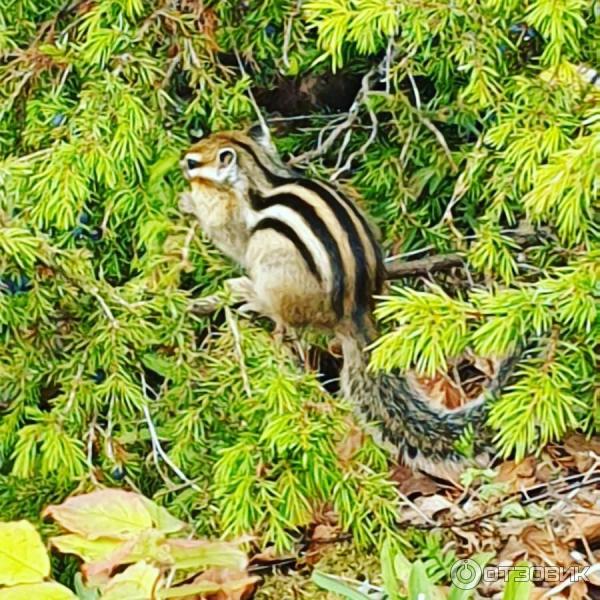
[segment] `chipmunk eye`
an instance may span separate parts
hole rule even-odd
[[[236,154],[231,148],[226,148],[219,151],[218,157],[220,166],[224,167],[228,166],[234,162],[236,158]]]
[[[188,157],[187,162],[187,166],[188,170],[192,170],[200,167],[201,163],[198,161]]]

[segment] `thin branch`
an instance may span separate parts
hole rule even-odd
[[[458,167],[454,161],[450,150],[443,135],[437,128],[428,118],[423,116],[419,113],[417,113],[417,116],[424,126],[432,132],[436,138],[438,142],[444,151],[451,166],[453,172],[455,173],[458,171]]]
[[[478,165],[480,156],[476,155],[474,161],[471,157],[468,162],[466,168],[461,172],[456,181],[452,196],[438,225],[439,226],[445,223],[451,223],[453,219],[452,216],[452,209],[468,191],[469,185],[468,181],[474,170]],[[480,136],[475,144],[474,151],[476,154],[480,149],[483,142],[483,136]]]
[[[353,126],[359,115],[359,112],[369,93],[373,84],[373,76],[385,69],[387,59],[387,55],[379,64],[371,68],[363,77],[361,82],[361,86],[343,122],[336,126],[326,139],[318,144],[316,148],[293,158],[288,162],[292,165],[307,162],[328,152],[333,146],[339,137]]]
[[[386,265],[386,279],[392,280],[407,277],[425,275],[432,272],[447,270],[451,268],[464,266],[464,261],[463,257],[457,254],[431,256],[419,259],[408,261],[403,261],[400,259],[395,259]]]
[[[283,62],[287,70],[290,66],[288,53],[291,40],[292,28],[294,20],[300,13],[302,2],[302,0],[297,0],[294,10],[289,15],[286,21],[284,28],[284,41],[283,45],[282,56]]]
[[[158,455],[165,463],[180,479],[196,491],[202,491],[200,487],[186,476],[181,470],[170,458],[161,446],[158,435],[149,410],[147,402],[144,403],[142,407],[150,435],[155,459],[158,469]],[[150,388],[147,384],[143,370],[141,376],[142,387],[145,399],[149,400],[148,392]]]
[[[100,305],[109,320],[111,324],[115,329],[119,327],[119,322],[114,316],[110,308],[102,297],[99,293],[98,289],[95,287],[89,290],[90,294],[94,296]]]
[[[371,131],[366,141],[362,144],[360,148],[349,155],[345,163],[332,174],[331,180],[335,180],[341,173],[348,171],[351,167],[353,160],[357,157],[365,154],[367,150],[375,140],[378,132],[378,122],[377,117],[374,111],[371,107],[368,102],[364,102],[371,121]],[[345,148],[344,146],[340,152],[340,159]],[[350,134],[352,130],[348,130],[348,134]],[[368,93],[369,92],[365,92],[365,98]],[[348,135],[348,140],[350,139],[350,135]]]
[[[225,311],[226,319],[234,340],[234,346],[238,359],[240,367],[241,376],[245,392],[248,398],[252,398],[252,394],[248,376],[246,369],[243,351],[241,343],[241,337],[235,320],[229,307],[225,307]]]
[[[97,416],[97,412],[95,411],[91,422],[88,429],[86,448],[86,462],[88,467],[90,479],[95,486],[100,486],[95,474],[95,468],[93,462],[93,448],[96,438]]]
[[[264,136],[270,139],[270,133],[268,125],[252,92],[249,86],[247,92],[252,105],[255,111],[262,130]],[[238,51],[235,45],[233,49],[240,71],[244,77],[247,75],[242,61]]]

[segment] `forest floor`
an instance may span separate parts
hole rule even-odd
[[[600,597],[600,437],[589,438],[574,433],[561,444],[550,445],[536,457],[532,456],[519,463],[511,460],[504,461],[494,470],[464,472],[460,482],[452,483],[434,479],[401,466],[391,472],[403,500],[403,508],[399,518],[399,529],[413,528],[433,535],[438,545],[428,553],[430,566],[436,562],[450,566],[454,562],[485,554],[487,562],[496,566],[484,570],[485,575],[477,590],[481,597],[498,597],[505,584],[506,568],[524,559],[533,567],[529,572],[535,585],[529,598],[553,597],[574,600]],[[379,557],[360,551],[342,535],[332,514],[324,514],[321,521],[315,525],[302,553],[283,557],[255,556],[250,570],[264,579],[254,595],[255,600],[312,598],[318,600],[335,597],[318,589],[309,577],[314,569],[339,576],[375,598],[383,598]]]

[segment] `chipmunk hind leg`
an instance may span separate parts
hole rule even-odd
[[[322,323],[327,308],[324,304],[325,293],[320,282],[316,281],[303,264],[297,261],[286,262],[276,259],[271,262],[264,263],[252,270],[256,296],[262,299],[264,311],[277,323],[281,323],[294,327]]]

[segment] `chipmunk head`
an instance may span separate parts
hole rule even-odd
[[[226,187],[237,187],[240,182],[254,181],[268,183],[271,176],[288,174],[287,170],[278,160],[276,151],[267,134],[256,126],[245,133],[235,131],[215,133],[199,141],[185,152],[181,165],[185,178],[193,184],[197,181],[209,182]]]

